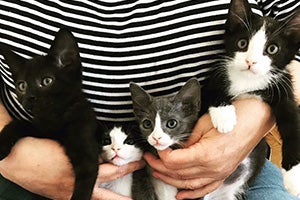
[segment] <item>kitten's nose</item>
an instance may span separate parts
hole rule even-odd
[[[162,137],[158,137],[152,136],[152,137],[158,145],[159,141]]]
[[[248,68],[249,69],[255,65],[256,63],[257,65],[257,61],[253,61],[252,59],[248,59],[247,57],[246,61]]]
[[[122,148],[118,147],[112,147],[112,150],[116,152],[120,150]]]

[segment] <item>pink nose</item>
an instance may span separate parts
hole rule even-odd
[[[160,139],[162,138],[160,137],[156,137],[152,136],[152,137],[155,141],[157,145],[158,144]]]
[[[116,152],[120,150],[120,148],[118,147],[112,147],[112,150]]]
[[[248,66],[248,70],[249,69],[255,65],[256,64],[258,63],[255,61],[249,60],[251,59],[246,59],[246,62]]]

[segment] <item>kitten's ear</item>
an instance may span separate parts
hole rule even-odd
[[[27,59],[21,56],[9,49],[9,47],[5,45],[1,44],[0,47],[0,54],[2,54],[4,58],[6,63],[9,67],[13,75],[16,74],[17,74],[18,71],[24,67],[25,63],[27,60]]]
[[[201,107],[201,88],[199,82],[196,78],[191,78],[191,79],[186,82],[186,83],[175,96],[174,99],[175,101],[186,102],[192,102],[197,110],[199,111]]]
[[[289,36],[293,37],[296,43],[300,44],[300,9],[298,9],[291,17],[287,19],[286,34]]]
[[[226,24],[230,27],[234,27],[237,25],[243,25],[248,24],[252,14],[251,7],[248,1],[246,0],[231,0],[230,7],[229,5],[229,10]]]
[[[52,44],[48,54],[49,55],[53,56],[56,60],[56,65],[61,68],[71,65],[77,66],[76,65],[79,61],[80,63],[79,51],[77,43],[72,33],[68,30],[64,28],[63,28],[58,31],[58,32]]]
[[[149,105],[152,101],[152,96],[145,91],[145,90],[135,83],[134,82],[130,82],[130,88],[131,96],[133,103],[134,110],[136,108],[144,108],[149,106]]]

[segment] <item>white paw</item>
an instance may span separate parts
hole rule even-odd
[[[235,107],[232,105],[226,105],[228,106],[210,107],[209,109],[209,113],[214,127],[217,128],[218,131],[222,133],[227,133],[233,130],[234,126],[235,126],[237,121],[236,118]]]
[[[295,166],[288,171],[285,171],[283,168],[282,171],[285,188],[292,194],[298,197],[300,197],[300,164],[299,164]]]

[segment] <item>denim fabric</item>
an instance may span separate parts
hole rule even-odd
[[[294,196],[293,196],[284,189],[282,175],[280,169],[273,164],[269,161],[267,160],[260,174],[256,179],[253,184],[250,188],[248,195],[248,200],[298,200],[300,199]]]

